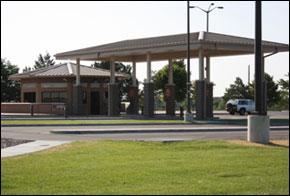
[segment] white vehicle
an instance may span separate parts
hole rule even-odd
[[[236,114],[234,113],[240,113],[238,114],[243,115],[247,112],[249,114],[255,110],[255,104],[253,100],[249,99],[237,99],[233,100],[229,100],[226,104],[226,110],[232,115]]]

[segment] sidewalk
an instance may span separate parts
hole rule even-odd
[[[47,149],[53,147],[68,143],[70,143],[70,141],[33,141],[35,142],[31,142],[18,145],[15,146],[2,149],[1,150],[1,158],[9,157],[14,156],[30,153]]]

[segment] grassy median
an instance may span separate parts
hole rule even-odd
[[[182,120],[1,120],[1,125],[21,125],[21,124],[25,125],[29,124],[33,125],[38,124],[42,125],[51,124],[97,124],[131,124],[150,123],[184,123],[184,121]]]
[[[271,146],[246,146],[239,144],[233,144],[223,141],[199,141],[177,142],[144,142],[122,141],[92,141],[88,142],[75,142],[39,152],[12,158],[1,159],[1,195],[10,194],[28,194],[32,195],[45,194],[62,194],[66,195],[73,194],[132,194],[136,195],[149,194],[214,194],[247,195],[260,194],[289,194],[289,147]]]

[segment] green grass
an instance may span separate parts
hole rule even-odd
[[[49,150],[17,157],[1,159],[1,195],[8,194],[29,194],[33,195],[40,194],[76,194],[80,195],[87,194],[177,194],[223,194],[235,195],[270,194],[289,194],[289,148],[273,146],[253,147],[238,145],[220,141],[170,142],[166,143],[158,142],[105,141],[94,141],[90,142],[77,142],[50,149]]]
[[[1,120],[1,124],[3,125],[16,124],[14,125],[21,124],[130,124],[151,123],[184,123],[184,121],[182,120]]]

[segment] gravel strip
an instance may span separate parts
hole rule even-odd
[[[9,147],[14,146],[21,144],[31,142],[35,140],[20,140],[9,138],[1,138],[1,149]]]

